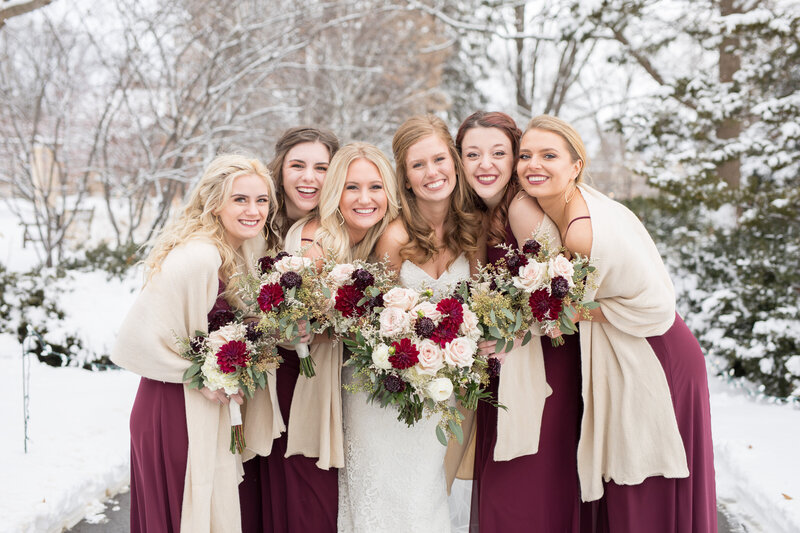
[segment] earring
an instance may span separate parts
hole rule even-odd
[[[574,180],[570,183],[572,184],[571,190],[567,191],[566,189],[564,195],[565,200],[565,204],[568,204],[574,196],[576,189],[577,191],[577,186]]]
[[[340,220],[339,221],[339,226],[343,226],[345,222],[343,215],[338,207],[337,206],[336,213],[337,215]]]

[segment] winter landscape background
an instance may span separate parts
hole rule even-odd
[[[286,127],[310,123],[332,128],[344,142],[366,139],[387,151],[395,128],[412,113],[440,114],[454,130],[474,109],[505,110],[523,126],[534,114],[553,113],[574,123],[587,141],[593,185],[636,210],[658,243],[677,285],[680,311],[707,353],[719,501],[746,531],[800,531],[800,469],[794,448],[800,434],[800,109],[800,4],[795,0],[328,0],[241,0],[224,4],[208,0],[145,1],[137,0],[0,0],[0,285],[0,367],[10,379],[1,392],[0,531],[56,531],[103,509],[100,500],[126,487],[128,472],[128,417],[138,379],[107,365],[114,334],[141,283],[141,247],[160,229],[206,162],[221,150],[248,151],[268,162],[276,139]]]

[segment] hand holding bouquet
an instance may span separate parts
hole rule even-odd
[[[241,322],[234,321],[223,325],[209,333],[197,331],[194,337],[179,339],[180,355],[192,363],[182,376],[188,387],[198,389],[205,387],[213,391],[221,389],[228,395],[236,394],[240,390],[251,399],[256,388],[266,388],[266,373],[277,366],[278,359],[275,354],[274,340],[257,330],[253,324],[246,325]],[[240,405],[232,400],[228,405],[231,418],[231,453],[242,452],[245,446]]]
[[[270,335],[275,335],[295,345],[300,361],[300,372],[307,377],[315,376],[313,359],[309,356],[308,346],[299,340],[302,333],[298,325],[301,321],[306,324],[306,334],[319,332],[320,328],[316,322],[317,317],[324,315],[324,300],[315,288],[318,275],[312,260],[299,256],[293,256],[285,252],[281,252],[276,255],[262,257],[259,261],[260,276],[256,279],[248,278],[243,282],[243,300],[249,304],[257,303],[260,318],[257,328],[261,331]]]

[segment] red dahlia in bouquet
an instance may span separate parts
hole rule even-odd
[[[311,259],[298,256],[293,256],[283,251],[273,256],[262,257],[259,261],[259,277],[250,276],[243,281],[242,299],[252,307],[257,308],[256,312],[259,317],[257,329],[269,335],[273,335],[295,345],[300,361],[300,372],[307,377],[315,376],[313,359],[309,356],[308,345],[299,342],[300,332],[297,324],[302,321],[307,325],[308,333],[319,333],[321,329],[316,318],[324,314],[324,299],[317,285],[317,272]]]
[[[384,407],[391,405],[398,409],[398,419],[410,426],[420,420],[424,414],[437,414],[440,418],[436,431],[438,439],[446,446],[448,434],[454,436],[461,442],[464,436],[460,425],[462,417],[450,400],[454,393],[460,399],[469,385],[486,381],[486,364],[476,363],[477,341],[480,335],[474,314],[465,307],[458,297],[448,296],[435,302],[432,292],[396,287],[383,294],[383,309],[374,308],[365,315],[367,319],[356,332],[354,339],[344,339],[352,354],[345,364],[354,367],[355,385],[344,388],[351,392],[366,391],[370,401],[377,401]]]
[[[178,339],[180,355],[192,363],[182,376],[188,387],[198,389],[205,387],[211,390],[223,389],[227,395],[235,394],[241,389],[247,397],[251,399],[256,388],[266,388],[267,373],[276,368],[279,361],[275,351],[275,341],[254,327],[254,324],[245,324],[231,312],[226,311],[230,316],[223,322],[222,313],[217,313],[209,324],[210,333],[196,331],[194,337]],[[231,453],[242,452],[245,445],[240,406],[232,400],[229,404],[231,420]]]

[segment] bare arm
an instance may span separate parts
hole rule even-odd
[[[520,193],[512,200],[508,211],[509,223],[515,238],[520,246],[526,241],[531,238],[532,234],[538,229],[544,217],[544,212],[535,199],[524,193]]]

